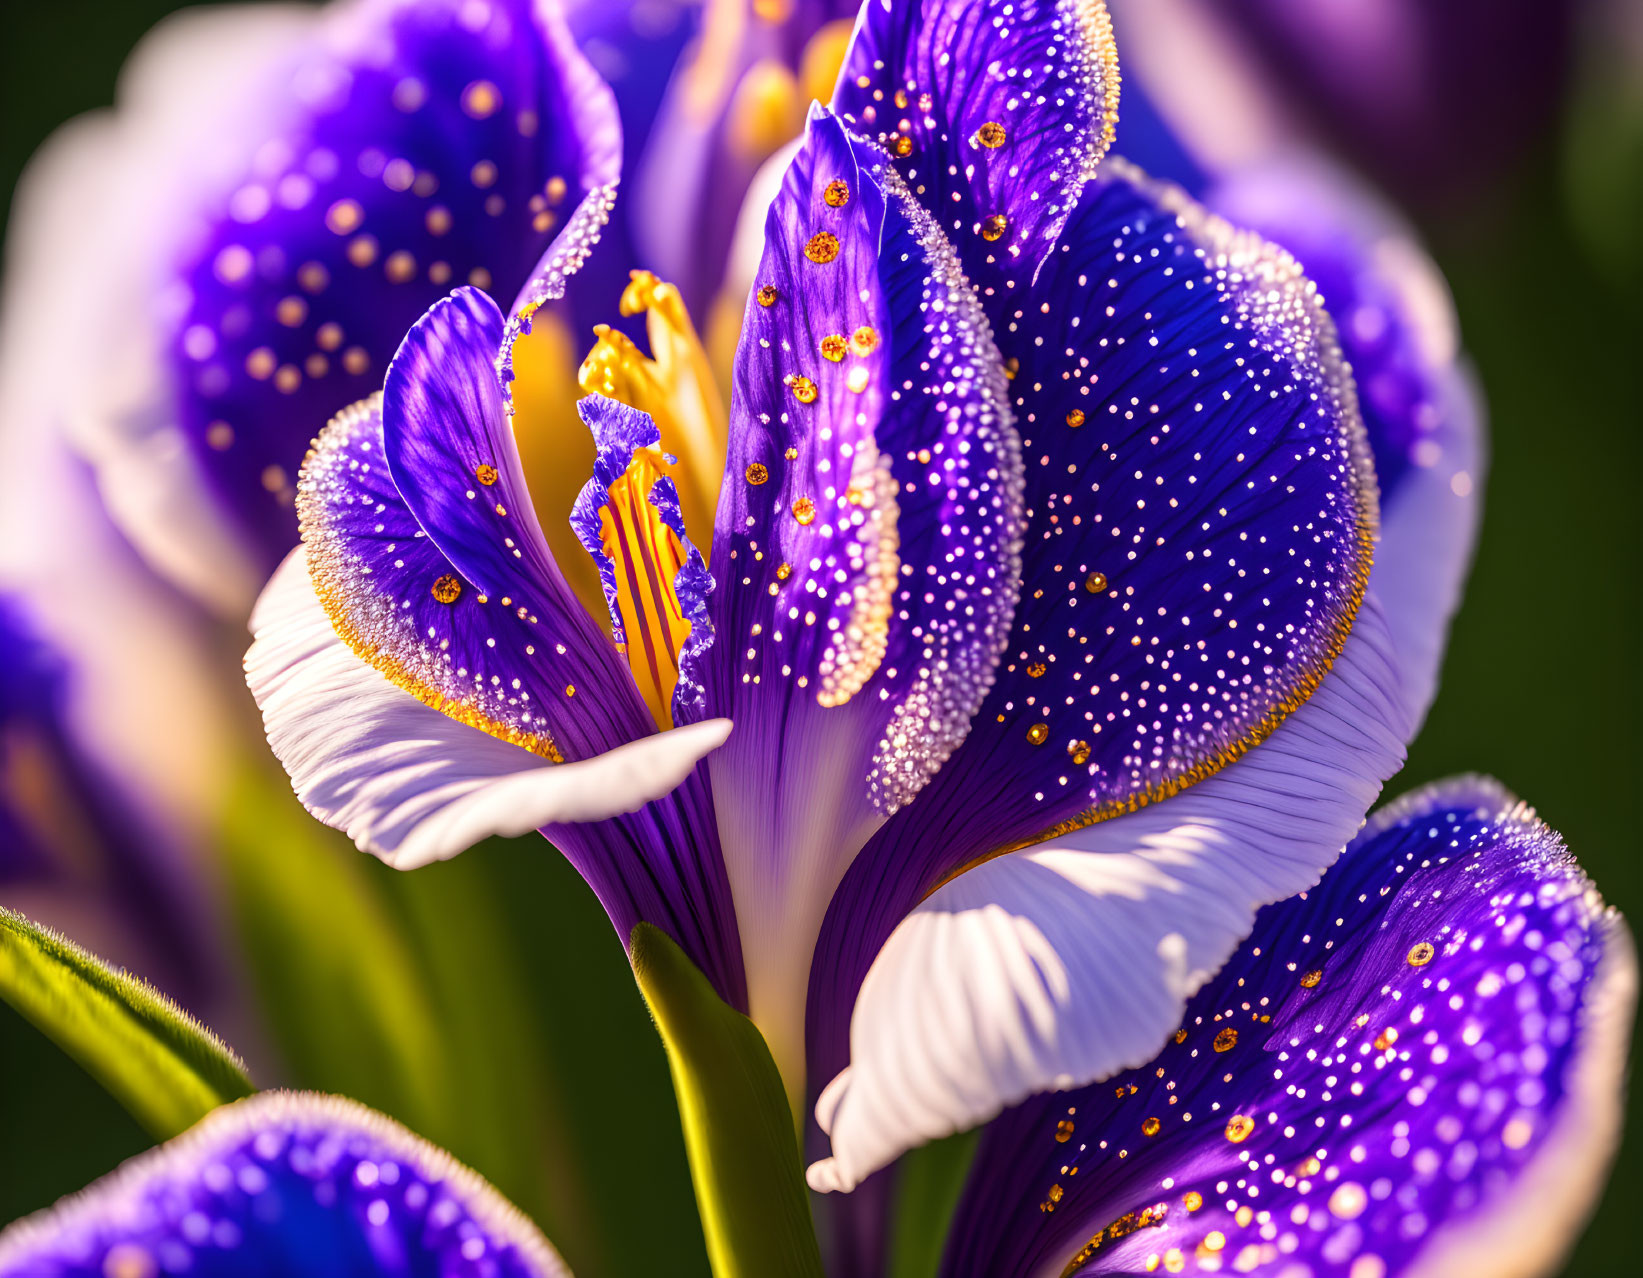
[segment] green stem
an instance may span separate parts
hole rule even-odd
[[[668,936],[643,922],[634,929],[629,952],[635,975],[666,1047],[708,1251],[715,1278],[763,1278],[778,1274],[795,1278],[821,1278],[823,1270],[810,1213],[794,1119],[781,1078],[765,1040],[753,1023],[721,1000],[705,977]]]

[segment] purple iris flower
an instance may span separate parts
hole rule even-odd
[[[1179,1027],[1155,1059],[1093,1087],[1039,1096],[1006,1112],[985,1129],[946,1240],[942,1274],[961,1276],[1214,1272],[1356,1278],[1467,1274],[1530,1278],[1553,1267],[1591,1206],[1618,1139],[1637,966],[1630,936],[1553,833],[1495,783],[1471,777],[1413,795],[1380,812],[1313,889],[1261,911],[1251,936],[1188,1004]],[[158,1274],[557,1275],[567,1272],[540,1232],[478,1177],[384,1117],[337,1097],[266,1092],[215,1111],[188,1133],[0,1235],[0,1275],[52,1278],[158,1278]]]
[[[0,1233],[0,1274],[24,1278],[157,1278],[163,1274],[280,1278],[322,1274],[454,1278],[557,1278],[569,1271],[537,1228],[478,1175],[384,1116],[343,1098],[306,1093],[267,1092],[216,1110],[182,1136],[129,1162],[83,1192]]]
[[[263,593],[246,668],[274,746],[310,811],[403,868],[457,853],[488,833],[542,829],[590,881],[624,938],[640,920],[660,926],[763,1031],[797,1104],[812,1094],[832,1153],[811,1168],[812,1185],[846,1190],[914,1144],[982,1121],[1046,1088],[1075,1086],[1147,1060],[1178,1023],[1181,1007],[1247,934],[1256,908],[1310,886],[1351,837],[1423,712],[1450,605],[1407,559],[1378,560],[1377,448],[1329,315],[1293,257],[1113,155],[1118,60],[1103,6],[1065,1],[874,3],[863,7],[830,110],[817,108],[766,218],[763,253],[744,309],[729,416],[715,413],[678,291],[640,273],[623,308],[648,309],[670,346],[647,358],[604,339],[586,365],[581,414],[599,453],[568,519],[536,519],[513,428],[531,385],[520,342],[592,253],[612,197],[598,187],[569,218],[507,316],[480,290],[460,289],[417,321],[381,388],[327,426],[295,485],[304,542]],[[1422,532],[1441,561],[1463,553],[1471,528],[1412,499],[1386,514]],[[576,585],[577,563],[598,568],[592,591]]]

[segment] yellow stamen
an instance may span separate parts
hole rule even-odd
[[[673,583],[687,556],[677,533],[663,522],[650,498],[652,487],[666,472],[666,462],[658,448],[638,450],[626,470],[608,489],[608,500],[600,509],[601,551],[613,565],[619,615],[625,642],[623,648],[636,684],[661,728],[672,727],[671,699],[678,676],[678,655],[693,623],[684,614]]]
[[[674,473],[686,528],[693,543],[706,555],[712,539],[713,518],[726,457],[728,421],[706,354],[677,289],[647,271],[635,271],[620,301],[622,315],[644,314],[652,356],[648,359],[626,335],[605,326],[595,327],[597,341],[580,368],[579,379],[583,392],[603,394],[649,414],[658,426],[662,450],[680,459]]]
[[[751,66],[738,84],[730,105],[728,117],[728,136],[733,153],[746,162],[753,164],[761,162],[796,135],[803,123],[804,105],[795,76],[784,64],[773,59],[762,59]]]

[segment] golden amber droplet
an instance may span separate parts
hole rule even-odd
[[[776,574],[778,580],[783,581],[787,580],[791,575],[793,570],[791,565],[784,562],[777,567]]]
[[[836,363],[843,360],[848,350],[848,343],[842,335],[831,334],[821,339],[820,350],[824,357],[830,361]]]
[[[1058,1143],[1065,1143],[1069,1141],[1074,1133],[1075,1129],[1074,1123],[1068,1119],[1061,1119],[1057,1125],[1055,1138]]]
[[[1065,419],[1068,426],[1072,428],[1077,428],[1083,425],[1086,420],[1086,413],[1081,409],[1075,408],[1067,413]]]
[[[815,234],[807,243],[804,251],[807,258],[813,262],[820,264],[831,263],[838,255],[841,246],[838,238],[830,232],[823,231]]]
[[[1189,1212],[1193,1212],[1199,1210],[1203,1204],[1203,1199],[1201,1194],[1196,1191],[1189,1191],[1183,1197],[1183,1203]]]
[[[851,347],[856,354],[864,357],[870,354],[875,350],[879,340],[876,330],[870,326],[864,325],[855,330],[851,335],[850,342]]]
[[[1030,663],[1026,668],[1026,672],[1029,677],[1036,679],[1041,677],[1047,672],[1047,665],[1041,662]]]
[[[1241,1115],[1235,1115],[1228,1122],[1225,1129],[1226,1138],[1233,1143],[1241,1143],[1255,1130],[1255,1120],[1249,1116]]]
[[[1014,357],[1009,357],[1004,361],[1003,370],[1007,380],[1014,380],[1019,370],[1019,360]]]
[[[1161,1122],[1156,1116],[1149,1116],[1142,1122],[1141,1129],[1143,1135],[1150,1138],[1156,1136],[1161,1129]]]
[[[1315,987],[1320,983],[1322,975],[1321,970],[1314,969],[1307,972],[1300,979],[1300,985],[1304,988],[1310,989]]]
[[[895,90],[892,99],[898,109],[905,110],[910,102],[906,92],[902,87]]]
[[[768,469],[762,463],[755,461],[747,466],[744,473],[747,481],[750,485],[757,486],[764,484],[769,478]]]
[[[796,460],[798,456],[798,452],[796,448],[790,446],[785,450],[784,455],[785,459],[791,461]]]
[[[480,485],[493,486],[498,482],[499,474],[495,467],[487,463],[482,463],[476,467],[475,476]]]
[[[977,139],[981,145],[989,149],[997,149],[1003,146],[1007,138],[1006,129],[1002,124],[994,121],[990,121],[983,124],[977,132]]]
[[[1229,1027],[1223,1029],[1218,1033],[1213,1041],[1213,1048],[1218,1053],[1224,1053],[1230,1051],[1238,1043],[1238,1032],[1234,1029]]]
[[[1420,967],[1429,963],[1435,956],[1435,947],[1428,942],[1423,941],[1412,947],[1407,954],[1407,960],[1410,966]]]
[[[891,145],[893,151],[896,156],[904,158],[910,155],[914,148],[913,140],[905,134],[898,134],[894,139]]]
[[[995,242],[1003,237],[1008,227],[1008,218],[1002,214],[995,213],[984,220],[981,226],[982,237],[989,242]]]
[[[807,497],[800,497],[793,502],[792,511],[794,518],[802,525],[807,526],[813,522],[816,512],[816,508],[813,500]]]
[[[841,179],[835,179],[828,184],[824,191],[823,196],[825,202],[829,207],[838,208],[845,206],[850,198],[850,189],[847,183]]]
[[[792,376],[789,380],[789,385],[793,395],[800,403],[809,404],[814,403],[818,396],[818,391],[814,382],[804,376]]]
[[[757,290],[756,299],[762,307],[770,307],[778,300],[778,291],[774,285],[766,283]]]
[[[463,587],[461,582],[455,575],[445,574],[437,578],[430,588],[430,592],[435,599],[442,604],[450,605],[455,603],[462,594]]]
[[[1041,721],[1031,725],[1026,733],[1029,743],[1036,745],[1043,745],[1049,737],[1049,727]]]
[[[1091,750],[1089,742],[1081,740],[1076,740],[1069,747],[1069,756],[1074,766],[1082,766],[1086,764],[1090,756]]]
[[[1087,591],[1093,594],[1098,594],[1107,590],[1109,583],[1105,574],[1099,571],[1092,571],[1087,576],[1084,584]]]
[[[1177,1030],[1174,1037],[1174,1041],[1178,1044],[1182,1043],[1186,1040],[1188,1033],[1185,1027]]]
[[[1398,1031],[1394,1028],[1389,1027],[1380,1033],[1373,1042],[1376,1050],[1383,1051],[1395,1044],[1398,1039]]]

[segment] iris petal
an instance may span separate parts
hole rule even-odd
[[[706,711],[735,719],[739,730],[710,763],[726,855],[748,954],[750,978],[798,985],[768,999],[798,1014],[810,939],[833,886],[868,833],[916,793],[957,743],[989,683],[1014,603],[1020,516],[1019,456],[991,336],[944,237],[867,145],[850,139],[836,120],[819,113],[770,213],[758,286],[748,301],[732,408],[731,440],[711,562],[719,585],[711,600],[718,652],[708,669]],[[753,990],[754,1019],[766,1008]]]
[[[1336,322],[1343,353],[1352,368],[1381,492],[1381,526],[1375,583],[1398,645],[1407,696],[1418,723],[1434,694],[1450,618],[1457,607],[1476,538],[1485,471],[1484,406],[1470,370],[1460,355],[1452,300],[1436,267],[1394,213],[1348,176],[1319,161],[1294,160],[1251,166],[1217,180],[1204,197],[1219,213],[1280,243],[1298,258]]]
[[[832,105],[854,129],[885,141],[921,200],[941,221],[957,243],[984,238],[987,258],[1036,260],[1053,241],[1114,137],[1119,95],[1118,64],[1110,21],[1101,0],[866,0]]]
[[[987,1128],[946,1256],[948,1274],[1094,1274],[1188,1267],[1275,1274],[1300,1264],[1317,1274],[1544,1273],[1570,1242],[1617,1140],[1636,965],[1625,924],[1603,905],[1556,835],[1492,782],[1458,781],[1408,798],[1377,816],[1314,890],[1263,910],[1247,943],[1189,1005],[1180,1030],[1153,1062],[1094,1087],[1033,1099]]]
[[[78,1278],[147,1278],[184,1271],[206,1278],[234,1275],[334,1274],[404,1276],[417,1274],[494,1275],[498,1278],[561,1278],[569,1270],[533,1224],[474,1172],[390,1120],[352,1101],[317,1094],[272,1092],[218,1109],[180,1138],[134,1159],[75,1197],[12,1226],[0,1237],[0,1272]]]

